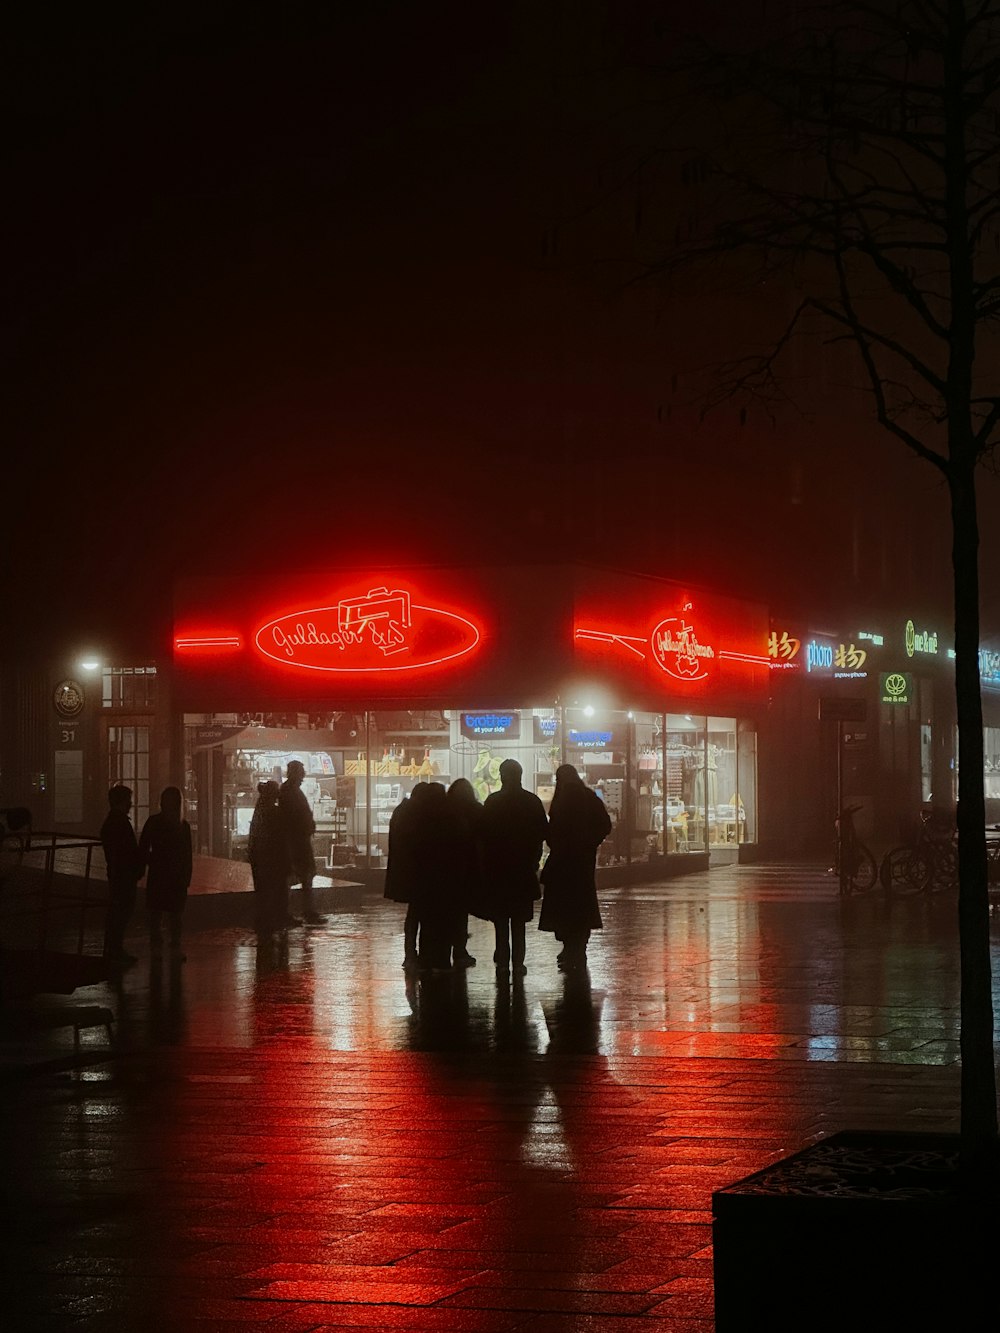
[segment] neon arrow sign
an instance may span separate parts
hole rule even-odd
[[[370,588],[364,595],[341,598],[336,604],[289,613],[266,622],[254,634],[254,645],[263,656],[293,669],[345,674],[368,674],[422,670],[442,665],[472,653],[482,639],[479,627],[464,615],[438,607],[413,603],[408,589],[383,587]]]

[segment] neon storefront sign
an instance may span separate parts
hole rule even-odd
[[[693,681],[708,678],[706,663],[715,658],[715,647],[700,643],[693,625],[684,617],[669,617],[659,623],[652,632],[651,641],[653,659],[662,671],[678,679]]]
[[[471,619],[455,611],[414,602],[408,588],[370,587],[364,594],[345,597],[330,605],[294,611],[267,621],[254,632],[254,645],[262,655],[282,665],[299,670],[345,674],[374,674],[423,670],[452,662],[473,652],[481,641],[481,630]]]
[[[686,603],[680,616],[669,616],[659,621],[648,636],[633,635],[594,628],[575,628],[575,639],[589,640],[616,646],[642,660],[651,660],[660,671],[676,680],[689,683],[707,680],[719,660],[727,659],[752,665],[769,666],[769,658],[765,655],[728,650],[700,640],[691,611],[691,603]]]

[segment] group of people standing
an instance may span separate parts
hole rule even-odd
[[[99,832],[105,857],[109,895],[105,929],[104,955],[113,966],[126,967],[137,961],[125,948],[125,934],[135,907],[139,879],[145,874],[151,954],[155,959],[162,954],[164,917],[168,925],[169,948],[174,962],[186,961],[182,949],[183,912],[192,875],[193,856],[190,824],[182,816],[182,794],[176,786],[167,786],[161,793],[159,811],[148,817],[137,839],[129,814],[132,804],[132,789],[120,783],[109,790],[109,811]]]
[[[473,966],[476,961],[467,950],[469,915],[494,923],[495,935],[494,963],[498,974],[525,975],[526,925],[533,919],[535,901],[542,899],[538,929],[553,933],[563,946],[557,961],[566,970],[584,966],[591,931],[602,927],[595,881],[596,850],[612,828],[604,803],[582,780],[573,764],[559,767],[548,817],[540,798],[522,787],[522,767],[510,758],[499,765],[500,788],[480,805],[470,782],[458,778],[447,788],[436,782],[419,783],[394,811],[390,821],[385,896],[407,906],[404,928],[404,969],[438,971]],[[545,844],[550,850],[539,875]]]
[[[596,852],[613,825],[603,803],[569,763],[559,768],[548,816],[539,797],[522,787],[522,767],[510,758],[499,765],[500,788],[480,804],[470,781],[460,778],[449,785],[421,781],[393,812],[390,822],[385,897],[406,904],[403,966],[409,970],[455,970],[476,965],[468,949],[470,915],[491,922],[495,930],[494,961],[498,974],[525,975],[526,925],[533,920],[535,901],[542,899],[538,929],[553,933],[562,946],[557,962],[566,970],[584,966],[591,931],[602,927],[595,882]],[[135,907],[139,880],[146,875],[151,955],[160,955],[165,917],[173,959],[180,961],[183,912],[192,873],[192,830],[182,815],[182,796],[177,786],[163,789],[159,812],[148,817],[137,840],[130,816],[132,791],[120,784],[109,791],[109,811],[101,830],[109,889],[104,955],[121,967],[137,960],[125,950],[125,933]],[[287,765],[285,782],[261,781],[249,833],[249,856],[255,892],[256,931],[262,941],[299,923],[320,924],[325,918],[315,910],[312,891],[316,868],[311,844],[316,825],[302,787],[305,765],[295,759]],[[289,885],[301,882],[304,919],[289,915]]]
[[[316,866],[312,846],[315,823],[309,802],[301,787],[306,773],[304,764],[296,759],[287,764],[285,781],[279,785],[273,778],[258,784],[258,797],[249,829],[248,852],[255,892],[257,938],[264,939],[303,922],[312,925],[322,924],[325,918],[316,910],[313,893]],[[292,916],[289,910],[289,885],[297,882],[302,884],[303,918]]]

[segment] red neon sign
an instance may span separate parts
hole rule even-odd
[[[243,645],[239,635],[231,635],[204,635],[200,636],[190,635],[175,638],[174,643],[175,649],[181,651],[197,650],[201,649],[212,651],[237,650]]]
[[[367,674],[412,671],[439,666],[470,654],[481,641],[481,631],[473,621],[455,611],[413,603],[408,589],[383,587],[371,588],[364,595],[341,598],[336,604],[288,613],[260,625],[253,638],[259,653],[287,667],[303,670],[348,674]]]
[[[768,659],[761,655],[726,649],[699,640],[691,612],[691,603],[686,603],[680,615],[664,617],[647,636],[630,634],[601,629],[577,628],[575,634],[576,639],[590,640],[614,646],[642,661],[649,661],[668,676],[685,683],[704,681],[710,677],[718,661],[725,660],[757,666],[768,666]]]
[[[692,681],[706,679],[709,674],[706,664],[714,660],[717,652],[713,646],[699,643],[693,624],[687,622],[687,616],[665,618],[654,628],[650,637],[650,646],[653,660],[661,670],[679,680]]]

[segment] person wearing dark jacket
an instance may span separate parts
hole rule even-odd
[[[301,760],[290,760],[286,768],[286,779],[279,791],[278,804],[285,831],[286,844],[291,865],[291,881],[301,883],[304,921],[312,925],[322,924],[325,918],[315,910],[313,895],[313,881],[317,870],[312,845],[315,823],[309,802],[301,787],[305,777],[305,767]]]
[[[144,824],[139,842],[140,861],[146,872],[147,901],[150,915],[150,940],[152,954],[158,955],[161,948],[161,922],[164,912],[168,916],[170,927],[170,946],[175,961],[185,961],[181,948],[182,918],[193,867],[191,827],[182,816],[182,794],[176,786],[168,786],[161,793],[159,812],[150,816]]]
[[[516,760],[507,759],[499,767],[501,789],[491,794],[484,803],[482,824],[485,869],[484,910],[495,926],[496,944],[494,960],[498,974],[506,976],[511,966],[515,976],[525,975],[525,924],[533,918],[535,899],[540,896],[537,873],[547,829],[546,815],[540,798],[521,787],[522,767]]]
[[[590,931],[602,928],[595,878],[596,853],[600,844],[612,829],[612,822],[603,802],[583,781],[574,765],[566,764],[557,768],[555,793],[549,809],[547,840],[550,850],[540,876],[544,892],[538,929],[554,933],[563,946],[557,961],[562,969],[569,970],[585,967]]]
[[[418,819],[421,803],[427,799],[430,783],[417,783],[412,792],[395,807],[389,820],[387,858],[384,898],[407,905],[404,923],[404,969],[415,970],[418,965],[418,943],[419,921],[414,895],[416,872],[414,827]]]
[[[291,867],[285,836],[285,831],[278,806],[279,784],[271,779],[258,784],[258,798],[250,824],[248,843],[248,855],[252,873],[255,896],[255,924],[258,936],[263,940],[288,926],[288,880]]]
[[[411,902],[419,927],[419,966],[421,970],[438,972],[450,969],[452,943],[455,931],[454,869],[458,856],[458,826],[443,785],[435,782],[421,784],[426,790],[411,814],[411,822],[407,830],[411,860]]]
[[[456,841],[457,857],[451,873],[454,914],[454,928],[452,944],[452,964],[455,969],[476,966],[476,960],[468,950],[468,923],[470,907],[481,897],[483,872],[482,833],[483,808],[479,802],[471,782],[464,778],[456,778],[447,790],[449,804],[456,822]]]
[[[104,953],[109,960],[121,966],[128,966],[136,961],[136,957],[125,950],[124,937],[135,907],[138,880],[142,872],[137,839],[129,814],[132,803],[132,790],[125,785],[115,785],[108,792],[109,811],[101,827],[100,836],[105,858],[108,889],[108,907],[106,916]]]

